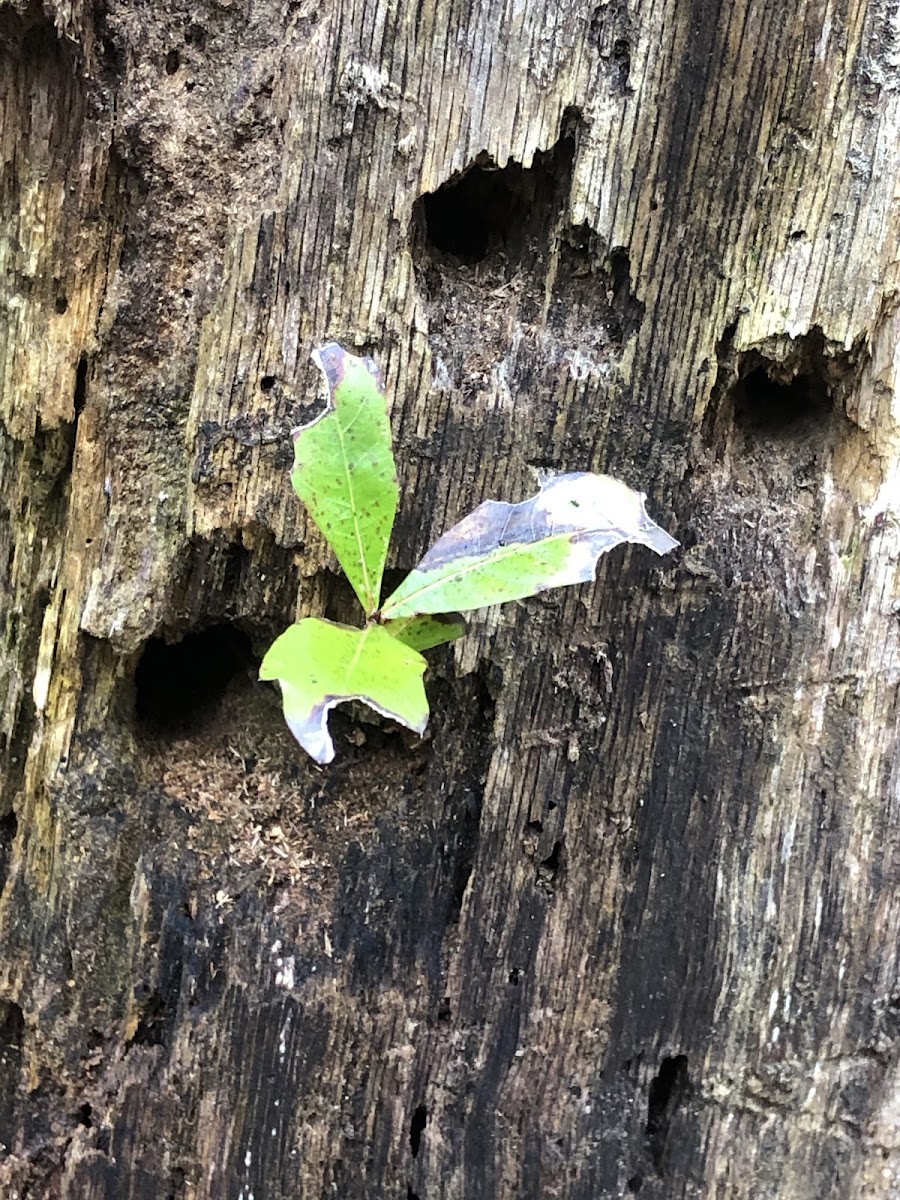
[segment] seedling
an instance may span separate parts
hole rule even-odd
[[[326,412],[293,433],[295,460],[291,478],[294,489],[333,550],[362,606],[366,622],[360,629],[311,616],[291,626],[272,644],[261,665],[260,679],[280,682],[286,723],[299,743],[317,763],[329,763],[336,753],[328,727],[329,711],[340,703],[355,699],[422,735],[430,715],[423,680],[426,663],[421,652],[461,636],[467,629],[460,613],[594,578],[598,556],[624,541],[640,544],[664,555],[679,544],[646,515],[644,496],[611,477],[583,472],[547,477],[536,495],[517,504],[488,500],[444,534],[387,600],[380,602],[384,568],[399,495],[383,381],[373,359],[354,356],[334,342],[315,350],[313,358],[325,376],[330,398]]]

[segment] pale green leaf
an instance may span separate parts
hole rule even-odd
[[[316,618],[307,618],[289,627],[272,645],[261,663],[260,679],[280,682],[285,719],[298,742],[318,763],[328,763],[334,758],[334,748],[327,724],[330,710],[342,701],[360,700],[378,712],[421,734],[427,723],[429,711],[422,679],[426,664],[420,654],[386,632],[382,626],[370,625],[361,630]]]
[[[394,637],[417,651],[423,651],[454,640],[464,635],[467,630],[466,621],[457,613],[423,614],[422,615],[386,622],[383,628]]]
[[[644,507],[644,496],[609,476],[574,472],[545,480],[538,494],[516,505],[488,500],[441,537],[380,610],[382,617],[391,621],[422,614],[468,610],[528,596],[548,589],[593,579],[599,555],[624,541],[642,544],[663,555],[676,547],[679,543],[650,519]]]
[[[329,409],[312,423],[294,431],[294,467],[291,478],[295,490],[331,546],[368,616],[378,607],[385,562],[399,495],[391,442],[391,432],[381,376],[373,360],[352,355],[334,342],[318,348],[312,357],[325,375],[330,395]]]

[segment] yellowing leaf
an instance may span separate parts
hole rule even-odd
[[[593,579],[599,555],[624,541],[639,543],[662,555],[675,548],[679,543],[650,519],[646,512],[643,495],[609,476],[584,473],[558,475],[544,482],[538,495],[516,504],[488,500],[441,537],[382,607],[381,617],[391,621],[426,613],[460,612],[528,596],[551,588]]]
[[[385,562],[399,495],[391,442],[391,431],[380,373],[372,359],[356,357],[334,342],[315,350],[313,359],[325,375],[330,395],[329,409],[314,421],[294,431],[294,467],[291,478],[295,490],[331,546],[368,616],[378,607]]]
[[[285,717],[293,735],[316,762],[324,764],[334,759],[334,747],[328,728],[328,714],[335,705],[353,699],[363,701],[378,712],[421,734],[427,723],[429,712],[422,679],[426,664],[421,655],[376,624],[359,629],[309,617],[289,627],[270,647],[260,667],[260,679],[280,682]]]

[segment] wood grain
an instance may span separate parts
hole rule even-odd
[[[1,277],[0,598],[0,809],[0,1181],[8,1197],[485,1200],[621,1197],[890,1198],[900,1191],[898,928],[900,437],[897,401],[898,14],[888,0],[735,0],[502,3],[283,0],[0,4]],[[483,613],[464,642],[433,654],[431,731],[424,741],[338,713],[339,760],[325,773],[300,758],[255,670],[266,644],[298,613],[347,618],[353,596],[287,487],[291,428],[316,410],[312,346],[330,337],[376,356],[386,374],[401,477],[401,510],[388,568],[398,580],[442,531],[486,497],[521,500],[539,470],[606,470],[648,493],[648,509],[685,547],[668,561],[628,548],[603,559],[597,583]]]

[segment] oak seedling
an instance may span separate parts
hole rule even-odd
[[[584,472],[554,475],[544,480],[538,494],[517,504],[488,500],[443,535],[397,589],[381,603],[382,580],[399,497],[387,405],[380,373],[372,358],[357,357],[331,342],[315,351],[312,357],[324,374],[330,398],[326,412],[294,432],[293,487],[335,554],[363,608],[365,624],[355,628],[312,616],[290,626],[270,647],[260,667],[260,678],[280,683],[285,717],[295,738],[317,763],[329,763],[336,753],[328,727],[329,711],[340,703],[355,699],[422,735],[430,715],[423,680],[426,664],[421,652],[465,634],[464,612],[594,578],[598,556],[624,541],[640,544],[664,555],[679,543],[647,516],[643,495],[612,477]]]

